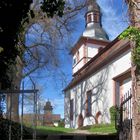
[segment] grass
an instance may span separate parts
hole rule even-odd
[[[38,126],[37,129],[37,134],[39,135],[52,134],[63,134],[67,133],[72,132],[75,130],[73,129],[61,127],[52,127],[42,126]]]
[[[90,127],[89,132],[96,133],[107,133],[112,134],[117,132],[115,128],[115,124],[114,123],[112,124],[100,124],[91,126],[91,129]]]
[[[79,129],[82,130],[87,130],[92,133],[105,134],[115,134],[117,132],[115,128],[115,124],[113,123],[111,124],[101,124],[90,126],[86,126]],[[39,135],[54,134],[63,134],[73,132],[74,134],[75,129],[66,128],[62,127],[52,127],[42,126],[38,126],[37,129],[37,134]]]

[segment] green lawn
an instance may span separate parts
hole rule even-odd
[[[50,134],[62,134],[72,132],[74,131],[74,129],[70,129],[61,127],[50,127],[42,126],[38,126],[37,129],[37,134],[41,135]]]
[[[90,127],[92,128],[89,129],[90,132],[99,133],[116,133],[117,132],[115,128],[115,125],[113,124],[102,124],[98,125],[94,125]]]
[[[82,130],[87,130],[92,133],[105,134],[105,133],[109,134],[113,134],[117,132],[115,128],[115,125],[113,124],[102,124],[98,125],[88,126],[80,128]],[[37,129],[37,134],[39,135],[54,134],[63,134],[73,132],[73,134],[75,130],[76,132],[76,129],[73,129],[61,127],[52,127],[42,126],[38,126]]]

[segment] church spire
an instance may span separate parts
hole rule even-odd
[[[101,15],[100,8],[96,1],[97,0],[87,0],[87,13],[85,15],[86,26],[86,30],[83,32],[83,36],[89,37],[97,39],[106,40],[108,40],[108,37],[104,30],[103,30],[101,22]]]

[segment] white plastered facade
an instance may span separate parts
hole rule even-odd
[[[78,70],[84,66],[85,62],[84,58],[85,59],[86,57],[87,60],[85,61],[88,61],[98,53],[99,48],[103,48],[104,46],[103,45],[99,45],[88,43],[84,44],[81,45],[81,46],[74,55],[73,58],[74,59],[77,59],[77,55],[79,55],[79,60],[78,61],[76,60],[76,62],[73,66],[73,74],[77,72]],[[87,49],[86,51],[84,50]]]
[[[95,124],[95,117],[96,115],[100,110],[101,114],[99,118],[98,117],[98,122],[101,123],[110,123],[110,117],[109,108],[114,105],[114,87],[113,82],[114,84],[113,78],[129,69],[131,66],[131,54],[130,49],[120,55],[103,67],[102,67],[97,71],[88,77],[84,80],[80,82],[76,85],[70,89],[66,91],[65,96],[65,127],[70,128],[78,128],[78,117],[81,112],[84,119],[83,124],[83,126]],[[92,116],[88,117],[86,117],[85,112],[86,92],[90,90],[92,91],[92,100],[91,98],[92,104],[91,108],[92,112]],[[70,100],[73,99],[74,103],[73,108],[73,120],[70,119]],[[124,82],[124,90],[127,90],[131,85],[131,79],[126,79]]]

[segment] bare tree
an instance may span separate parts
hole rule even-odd
[[[74,1],[75,2],[70,2],[66,3],[66,5],[63,17],[54,16],[53,18],[48,18],[46,14],[41,11],[42,10],[35,8],[38,7],[34,5],[32,10],[34,13],[34,19],[30,14],[29,23],[25,23],[23,28],[25,32],[21,32],[21,34],[19,34],[19,38],[20,42],[19,41],[18,47],[21,48],[21,52],[23,52],[21,56],[23,56],[21,59],[23,63],[24,69],[24,74],[21,76],[24,77],[35,71],[39,68],[41,68],[47,65],[57,67],[58,65],[58,51],[60,51],[64,50],[65,42],[66,44],[69,36],[70,38],[70,34],[74,31],[74,23],[76,20],[76,16],[81,9],[85,6],[85,3]],[[25,43],[30,39],[30,43]],[[32,42],[30,38],[32,37]]]
[[[74,28],[74,22],[76,22],[76,16],[78,15],[79,11],[83,9],[85,6],[85,1],[84,3],[77,1],[79,0],[73,1],[66,1],[63,18],[56,15],[55,14],[53,18],[48,18],[47,14],[43,12],[42,11],[39,7],[40,1],[36,0],[35,0],[31,7],[31,9],[28,14],[29,18],[29,19],[28,23],[26,19],[24,19],[21,24],[22,25],[18,36],[19,43],[18,41],[17,47],[20,52],[16,59],[16,66],[14,65],[10,65],[9,68],[9,76],[11,80],[13,89],[20,89],[21,80],[25,77],[38,70],[44,67],[51,69],[51,68],[55,68],[59,66],[58,55],[58,51],[61,51],[65,49],[64,46],[67,41],[70,34],[74,31],[73,26]],[[13,105],[12,106],[12,111],[13,117],[12,119],[16,121],[18,120],[18,106],[19,95],[13,95],[12,100]],[[10,98],[7,99],[9,105],[8,105],[10,108]],[[30,38],[30,42],[28,42],[29,40]]]

